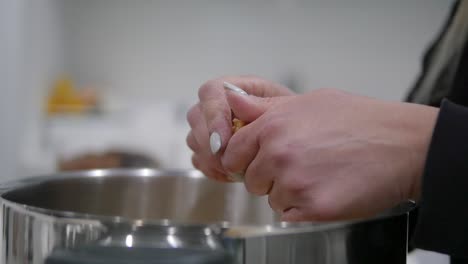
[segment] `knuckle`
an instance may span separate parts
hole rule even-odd
[[[306,186],[303,181],[298,177],[288,177],[288,179],[282,182],[281,187],[281,188],[285,193],[294,194],[294,196],[300,196],[308,191]]]
[[[200,100],[201,100],[207,97],[212,93],[213,89],[217,89],[216,88],[220,81],[219,79],[213,79],[211,80],[210,80],[201,85],[201,86],[198,91],[198,95]]]
[[[228,139],[228,144],[226,147],[222,160],[228,165],[227,163],[233,163],[234,161],[238,161],[243,160],[244,157],[246,157],[247,147],[245,144],[246,140],[243,133],[241,133],[246,131],[238,131]]]
[[[269,106],[273,106],[276,102],[277,98],[273,97],[264,97],[262,100],[265,104]]]
[[[207,128],[211,131],[216,129],[215,128],[221,129],[220,128],[228,127],[231,128],[231,114],[230,109],[221,104],[212,104],[204,110],[203,115],[203,119],[206,123]]]
[[[199,118],[199,108],[198,104],[193,106],[192,106],[188,112],[187,111],[186,118],[190,126],[193,127],[197,122]]]
[[[268,121],[266,122],[264,122],[264,124],[260,132],[260,137],[264,139],[268,139],[273,136],[274,136],[284,129],[283,126],[278,118],[274,117],[270,117]]]
[[[273,151],[270,155],[270,160],[273,166],[278,169],[284,169],[290,166],[293,160],[293,156],[291,152],[287,149],[280,149]]]
[[[186,137],[186,143],[188,147],[194,151],[198,148],[198,145],[194,136],[193,135],[192,131],[190,131]]]
[[[231,109],[222,104],[219,104],[218,109],[222,109],[218,114],[220,118],[220,122],[224,124],[226,123],[230,125],[231,125],[231,117],[232,119]]]
[[[253,185],[255,184],[250,184],[246,182],[245,181],[245,186],[248,192],[253,194],[256,195],[260,196],[265,195],[265,192],[257,186]]]
[[[255,179],[255,177],[257,177],[260,175],[252,175],[252,173],[248,172],[244,175],[244,184],[248,192],[259,196],[262,196],[266,194],[269,188],[264,186],[260,183],[258,183]]]
[[[194,167],[200,170],[201,170],[200,166],[200,162],[197,156],[198,155],[193,154],[195,155],[192,155],[191,160]]]
[[[234,156],[229,153],[231,152],[225,151],[224,154],[221,159],[221,164],[225,171],[230,172],[230,173],[239,171],[234,161],[236,160],[231,157]]]
[[[225,175],[220,172],[214,167],[210,165],[207,165],[210,161],[201,155],[197,154],[193,154],[195,155],[192,155],[192,163],[194,167],[203,173],[206,177],[211,178],[216,180],[225,181]]]

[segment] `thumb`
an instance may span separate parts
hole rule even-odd
[[[264,97],[258,97],[251,95],[245,95],[230,91],[226,91],[227,95],[226,94],[227,101],[232,111],[237,118],[246,122],[252,122],[258,118],[267,111],[287,101],[293,97],[293,96]]]

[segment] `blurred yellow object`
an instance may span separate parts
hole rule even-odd
[[[246,122],[241,120],[237,118],[234,118],[232,121],[232,132],[233,134],[237,132],[240,129],[247,124]]]
[[[47,100],[47,112],[49,115],[58,114],[76,114],[83,113],[95,107],[96,101],[89,100],[89,95],[84,96],[79,93],[74,87],[73,83],[71,79],[66,77],[63,77],[56,80],[54,84]]]

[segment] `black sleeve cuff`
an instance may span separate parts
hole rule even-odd
[[[413,240],[414,246],[423,249],[435,251],[462,258],[468,258],[468,108],[457,105],[445,99],[441,106],[437,122],[433,134],[426,162],[422,183],[422,192],[418,220]]]

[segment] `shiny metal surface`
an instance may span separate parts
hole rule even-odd
[[[280,226],[264,227],[258,229],[235,227],[227,232],[224,239],[224,246],[235,255],[236,263],[283,264],[307,264],[311,263],[326,264],[372,264],[376,263],[383,264],[406,264],[408,217],[405,212],[412,206],[408,203],[406,208],[400,208],[390,216],[377,219],[352,223],[314,224],[294,225],[284,227]]]
[[[194,170],[172,171],[161,171],[146,169],[137,170],[96,170],[73,173],[65,173],[50,177],[36,177],[21,182],[12,190],[3,194],[1,198],[20,204],[28,205],[30,210],[51,214],[71,216],[73,214],[107,216],[131,219],[152,220],[169,219],[176,222],[185,223],[213,223],[221,221],[228,221],[235,224],[266,224],[274,222],[274,217],[264,197],[259,198],[247,193],[242,184],[223,184],[206,178],[199,172]]]
[[[411,204],[405,205],[389,215],[366,221],[325,224],[305,224],[275,223],[275,216],[270,209],[265,197],[259,198],[248,194],[242,184],[225,184],[212,181],[206,178],[198,171],[162,171],[147,169],[133,170],[97,170],[31,178],[0,185],[2,213],[3,238],[1,242],[1,263],[43,263],[45,258],[55,249],[70,249],[91,244],[128,247],[150,247],[157,248],[176,247],[217,249],[225,248],[235,256],[237,264],[314,263],[405,263],[406,253],[407,217]]]
[[[223,248],[220,235],[219,230],[214,229],[207,226],[197,225],[174,225],[170,224],[166,225],[145,224],[140,226],[139,225],[123,223],[108,223],[107,230],[103,235],[101,239],[96,240],[94,244],[101,246],[124,247],[176,248],[190,248],[214,250]]]

